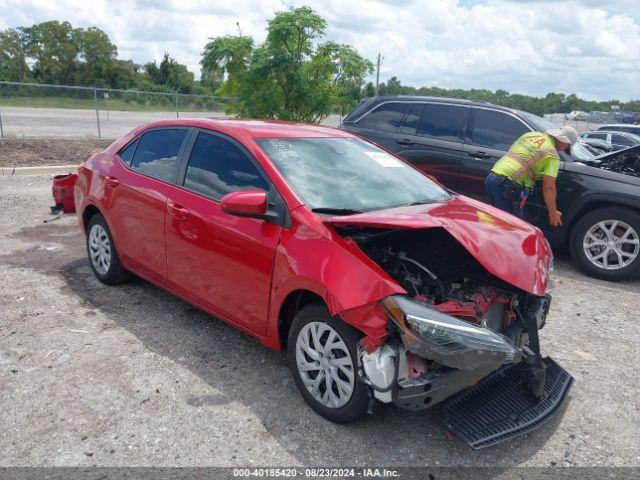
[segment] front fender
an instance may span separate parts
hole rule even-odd
[[[330,227],[322,223],[312,214],[301,208],[292,211],[292,229],[283,231],[281,241],[276,252],[272,280],[268,327],[266,339],[270,344],[276,342],[279,312],[287,296],[295,290],[308,290],[321,297],[326,304],[331,315],[338,315],[345,321],[362,331],[368,336],[379,337],[381,333],[381,324],[369,314],[362,314],[360,308],[373,304],[386,296],[407,293],[374,262],[360,250],[356,244],[342,238]]]

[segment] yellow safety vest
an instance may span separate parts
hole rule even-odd
[[[558,174],[560,158],[556,149],[555,139],[546,133],[538,132],[528,132],[523,135],[514,143],[506,154],[495,165],[491,171],[504,176],[531,189],[544,174],[555,178]]]

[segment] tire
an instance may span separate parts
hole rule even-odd
[[[570,237],[570,253],[577,266],[588,275],[597,278],[610,281],[619,281],[631,279],[640,276],[640,214],[630,209],[617,207],[604,207],[582,216],[572,229]]]
[[[89,263],[94,274],[102,283],[109,285],[117,285],[125,282],[129,280],[131,276],[122,266],[109,228],[104,218],[101,214],[96,214],[90,218],[87,227],[86,244]]]
[[[358,378],[357,345],[363,334],[338,319],[331,316],[325,306],[320,304],[309,304],[302,308],[294,318],[288,337],[288,362],[298,389],[305,400],[319,415],[335,423],[351,423],[363,417],[367,410],[369,399],[368,387]],[[327,352],[326,357],[321,356],[317,360],[309,354],[309,345],[314,353],[319,354],[314,348],[314,333],[319,333],[317,339],[321,346],[325,346],[331,337],[333,348]],[[331,374],[330,386],[331,392],[327,388],[326,376]],[[301,370],[300,363],[312,367],[308,370]],[[314,394],[312,384],[318,384]],[[302,344],[307,345],[307,351],[302,348]],[[352,382],[347,374],[350,369]],[[317,377],[322,378],[314,383]],[[338,387],[338,381],[342,387]],[[324,402],[321,397],[325,397]]]

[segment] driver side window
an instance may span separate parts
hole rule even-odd
[[[231,141],[219,135],[209,134],[200,131],[193,147],[188,164],[183,187],[216,200],[231,192],[249,189],[259,189],[269,191],[270,185],[246,153]]]

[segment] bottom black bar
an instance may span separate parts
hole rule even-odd
[[[475,449],[484,448],[521,435],[539,427],[556,412],[566,397],[573,380],[572,376],[548,356],[543,360],[546,368],[546,380],[543,395],[539,398],[533,397],[527,388],[529,377],[529,366],[523,362],[502,368],[472,388],[455,397],[444,406],[445,424],[448,429]]]

